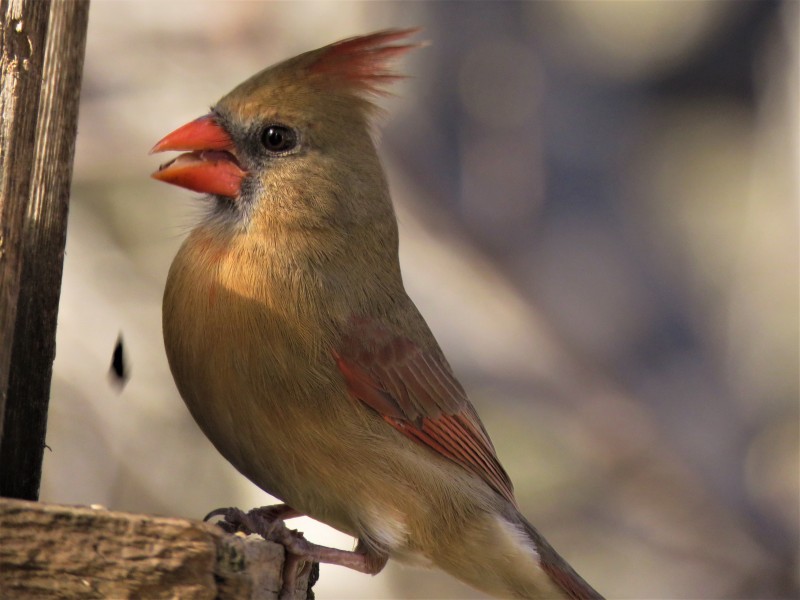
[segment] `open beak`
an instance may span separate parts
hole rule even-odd
[[[214,194],[233,198],[239,196],[242,179],[246,174],[236,158],[234,144],[227,132],[217,123],[213,114],[207,114],[177,129],[163,138],[151,149],[150,153],[169,151],[189,151],[162,165],[151,175],[155,179],[186,188],[197,192]]]

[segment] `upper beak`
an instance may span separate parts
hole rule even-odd
[[[190,151],[161,166],[152,176],[155,179],[187,188],[194,191],[232,197],[238,196],[240,192],[241,182],[246,173],[239,164],[234,153],[235,149],[233,142],[229,135],[217,122],[213,114],[207,114],[177,129],[163,138],[151,149],[150,153],[169,151]]]

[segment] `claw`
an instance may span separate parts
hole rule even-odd
[[[215,517],[220,516],[225,517],[232,508],[229,507],[225,508],[218,508],[213,510],[206,515],[202,520],[206,522]]]
[[[246,513],[240,509],[233,507],[228,508],[219,508],[212,511],[204,518],[204,522],[221,515],[223,519],[217,522],[217,525],[227,533],[234,533],[241,532],[247,535],[255,533],[260,533],[262,522],[249,513]]]

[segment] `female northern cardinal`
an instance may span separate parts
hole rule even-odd
[[[303,54],[258,73],[222,98],[210,113],[178,129],[157,143],[153,151],[189,151],[158,169],[154,178],[212,195],[209,212],[183,244],[170,269],[163,303],[163,328],[168,359],[178,388],[195,420],[217,448],[243,475],[284,502],[270,516],[309,515],[359,539],[355,552],[294,544],[302,556],[377,574],[390,557],[432,563],[473,586],[498,596],[598,598],[598,594],[581,579],[519,512],[510,481],[479,418],[421,315],[405,293],[399,268],[397,223],[370,127],[375,107],[368,98],[398,76],[387,68],[388,61],[415,46],[395,43],[416,30],[392,30],[349,39]]]

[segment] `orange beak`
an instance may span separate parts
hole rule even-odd
[[[233,198],[239,196],[242,178],[247,174],[242,168],[236,158],[234,144],[227,132],[217,123],[213,114],[207,114],[177,129],[163,138],[151,149],[150,153],[169,151],[189,151],[164,164],[151,176],[155,179],[198,192],[214,194]]]

